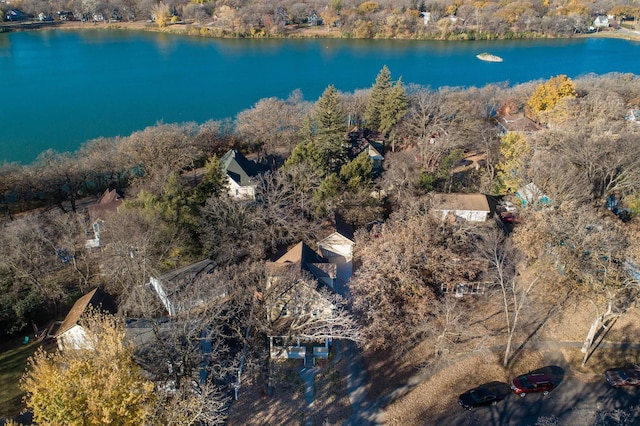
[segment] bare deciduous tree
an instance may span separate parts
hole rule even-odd
[[[483,234],[477,248],[481,256],[489,262],[489,271],[492,275],[501,295],[505,321],[506,337],[505,351],[503,358],[503,366],[507,366],[511,360],[513,339],[518,328],[521,315],[530,294],[540,277],[532,271],[524,271],[520,262],[520,256],[517,249],[509,239],[505,238],[504,233],[498,229],[492,229]]]
[[[267,334],[273,336],[279,336],[285,338],[285,346],[298,339],[305,341],[321,341],[325,339],[342,339],[361,342],[361,335],[356,322],[346,306],[346,300],[339,295],[321,287],[315,279],[308,274],[286,266],[277,269],[273,267],[269,270],[276,275],[267,279],[268,284],[261,298],[264,309],[263,314],[268,318],[263,329]]]
[[[303,101],[301,92],[297,91],[291,94],[288,99],[284,100],[273,98],[268,98],[258,101],[251,109],[245,110],[238,114],[235,120],[235,132],[241,139],[243,143],[248,144],[252,151],[258,151],[275,155],[287,156],[298,141],[298,136],[304,117],[309,111],[310,103]]]
[[[465,228],[452,228],[442,225],[431,217],[427,204],[423,200],[407,204],[382,225],[375,225],[369,232],[363,231],[356,234],[356,243],[358,247],[358,268],[349,285],[353,298],[353,309],[363,327],[364,336],[373,348],[393,348],[396,354],[404,353],[433,327],[425,323],[425,319],[430,319],[433,306],[442,288],[473,280],[481,273],[483,265],[470,261],[474,256],[469,250],[469,230]]]
[[[168,124],[160,124],[132,134],[128,137],[123,139],[119,146],[120,158],[135,167],[139,167],[145,174],[146,187],[152,194],[160,194],[167,177],[171,172],[178,171],[188,166],[193,165],[194,161],[201,153],[195,143],[195,136],[198,130],[194,123],[182,125]]]

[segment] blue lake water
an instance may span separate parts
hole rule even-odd
[[[613,39],[586,39],[464,42],[361,40],[267,40],[203,39],[163,34],[88,30],[75,32],[45,31],[0,34],[0,79],[2,86],[0,109],[0,161],[30,162],[42,151],[51,148],[61,151],[76,150],[82,142],[101,136],[126,135],[157,122],[198,122],[235,116],[240,111],[250,107],[259,99],[272,96],[284,98],[293,90],[301,89],[306,99],[315,100],[329,83],[344,91],[370,87],[382,66],[387,64],[394,79],[402,76],[404,83],[416,83],[436,88],[444,86],[480,86],[494,82],[519,83],[564,74],[574,77],[589,73],[640,72],[640,43]],[[504,63],[481,62],[474,56],[484,51],[502,56]]]

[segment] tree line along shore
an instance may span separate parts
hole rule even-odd
[[[562,37],[592,35],[637,38],[637,20],[640,15],[639,8],[633,4],[600,1],[563,3],[565,2],[475,2],[459,0],[448,2],[418,1],[400,2],[395,0],[354,2],[342,0],[333,0],[329,2],[278,2],[266,4],[260,1],[242,2],[225,1],[211,2],[202,1],[128,2],[113,0],[101,2],[87,2],[76,4],[48,2],[17,2],[0,6],[4,22],[0,26],[5,31],[45,28],[104,28],[158,31],[208,37],[324,37],[398,39],[469,40]]]

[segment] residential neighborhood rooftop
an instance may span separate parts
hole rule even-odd
[[[485,211],[489,213],[490,209],[486,195],[478,193],[470,194],[448,194],[441,193],[437,194],[433,194],[432,197],[433,206],[434,210],[447,210],[480,211]]]
[[[62,334],[78,323],[80,319],[89,306],[111,312],[115,312],[115,303],[112,298],[108,294],[97,288],[83,296],[76,301],[55,334],[57,336]]]
[[[115,189],[112,190],[106,189],[99,199],[97,203],[92,205],[88,206],[89,215],[91,220],[94,221],[100,219],[104,220],[109,214],[117,212],[118,209],[122,204],[124,200],[123,196]]]

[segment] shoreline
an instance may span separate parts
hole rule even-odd
[[[267,34],[259,32],[255,35],[240,35],[226,28],[189,23],[170,23],[163,27],[159,27],[154,23],[144,21],[126,22],[101,22],[97,23],[76,21],[61,21],[47,22],[30,21],[17,23],[0,23],[0,33],[6,32],[56,30],[72,31],[83,30],[107,30],[140,31],[202,37],[207,38],[266,38],[279,39],[333,38],[331,39],[352,38],[344,36],[339,30],[328,30],[324,27],[306,28],[285,28],[282,32]],[[567,38],[612,38],[633,41],[640,41],[640,32],[623,28],[583,34],[576,34]],[[417,40],[450,41],[435,38],[408,38],[404,40]],[[522,40],[533,39],[536,37],[523,37]],[[538,38],[563,38],[542,36]],[[491,40],[507,40],[504,38],[495,38]],[[383,38],[370,38],[374,40]],[[474,38],[467,41],[474,41]]]

